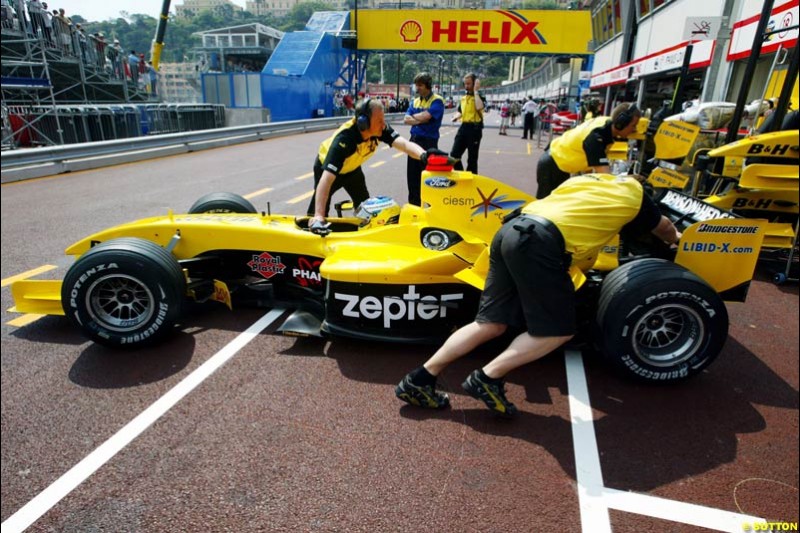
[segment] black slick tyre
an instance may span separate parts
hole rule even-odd
[[[62,306],[68,319],[94,342],[109,346],[140,346],[154,343],[170,332],[179,317],[186,290],[183,272],[176,259],[165,249],[149,241],[137,238],[119,238],[99,244],[80,257],[68,271],[63,281],[61,294]]]
[[[663,383],[681,381],[698,373],[709,365],[717,357],[727,339],[728,325],[727,309],[720,296],[702,279],[679,265],[660,259],[643,259],[626,264],[610,273],[603,282],[597,313],[598,341],[605,358],[622,374],[637,381]]]
[[[216,192],[204,195],[195,202],[189,210],[189,214],[218,213],[235,213],[252,214],[257,213],[256,208],[248,200],[241,196],[233,193],[225,192]]]

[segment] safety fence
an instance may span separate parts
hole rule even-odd
[[[84,143],[171,133],[176,133],[220,128],[225,126],[225,109],[223,105],[207,104],[123,104],[119,105],[67,105],[49,106],[33,106],[11,105],[2,107],[3,133],[2,148],[23,148],[46,145]]]

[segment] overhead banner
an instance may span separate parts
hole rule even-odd
[[[590,11],[528,10],[381,10],[358,10],[357,33],[359,50],[373,50],[481,52],[503,52],[521,54],[550,54],[587,55],[591,53],[589,46],[592,36]],[[356,17],[351,15],[351,25],[355,24]]]

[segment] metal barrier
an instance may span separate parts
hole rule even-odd
[[[124,138],[101,142],[87,142],[76,144],[4,151],[0,165],[3,183],[117,164],[259,140],[279,136],[332,129],[347,121],[350,117],[334,117],[322,119],[269,123],[227,128],[207,129],[193,132],[146,136],[135,138]],[[114,129],[111,110],[102,113],[96,106],[88,106],[94,108],[90,114],[85,112],[73,115],[73,129],[76,139],[85,132],[90,136],[102,136],[106,127]],[[180,116],[193,116],[181,110],[171,109],[175,120]],[[402,115],[397,115],[394,120],[402,120]],[[161,110],[153,110],[157,116]]]
[[[44,106],[6,106],[3,110],[4,126],[3,145],[9,147],[27,147],[57,144],[59,120],[65,144],[106,141],[151,135],[213,129],[224,126],[224,107],[216,104],[114,104],[108,105],[74,105]]]

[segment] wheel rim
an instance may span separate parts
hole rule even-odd
[[[128,332],[136,330],[149,321],[155,311],[155,301],[149,288],[140,280],[132,276],[121,274],[103,276],[92,284],[86,294],[87,308],[92,318],[110,330],[121,332]]]
[[[699,314],[685,305],[668,304],[651,309],[640,318],[634,326],[634,351],[639,358],[650,365],[658,367],[667,367],[682,363],[690,358],[698,351],[704,340],[706,333],[705,326]]]

